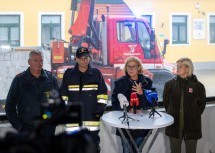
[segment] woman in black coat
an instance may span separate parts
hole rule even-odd
[[[171,153],[181,153],[181,148],[182,140],[186,141],[185,142],[186,153],[196,153],[197,141],[199,139],[202,137],[201,124],[201,116],[205,108],[206,102],[206,95],[205,88],[203,84],[197,80],[197,77],[193,73],[194,69],[192,61],[188,58],[180,58],[177,62],[177,76],[165,83],[163,95],[163,99],[165,108],[168,114],[172,115],[174,118],[174,124],[166,128],[166,135],[169,136]]]
[[[137,113],[143,109],[147,108],[147,102],[146,98],[144,94],[144,89],[151,89],[152,87],[152,80],[149,78],[143,75],[143,68],[140,59],[136,57],[130,57],[126,60],[124,70],[126,75],[122,76],[122,77],[115,81],[115,84],[114,89],[112,95],[112,104],[113,110],[122,110],[121,106],[120,108],[120,103],[117,96],[120,93],[124,95],[127,99],[129,102],[130,100],[130,96],[132,92],[136,92],[138,99],[139,97],[139,106],[137,106]],[[130,130],[130,132],[135,141],[139,149],[142,150],[142,148],[139,148],[142,143],[143,143],[144,139],[144,138],[148,133],[149,130]],[[123,153],[129,153],[129,151],[128,147],[125,143],[121,136],[122,145],[123,149]],[[136,151],[132,145],[126,134],[126,132],[124,132],[125,135],[129,143],[132,147],[134,153],[136,152]],[[130,107],[130,103],[127,108],[130,113],[134,113],[133,107]],[[117,130],[117,135],[119,135],[118,131]]]

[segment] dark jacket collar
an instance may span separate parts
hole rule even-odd
[[[89,63],[88,67],[87,71],[83,73],[83,72],[80,71],[78,67],[79,67],[78,63],[76,63],[74,69],[74,73],[83,74],[87,74],[92,75],[92,68],[90,64]]]
[[[30,71],[30,66],[26,71],[27,76],[27,80],[31,81],[37,78],[33,76]],[[41,72],[41,74],[39,78],[48,78],[48,76],[44,69],[42,69]]]
[[[185,78],[181,78],[181,77],[177,75],[175,78],[175,80],[182,81],[186,81],[197,82],[198,80],[196,76],[197,75],[192,74],[194,75],[192,75],[189,77]]]

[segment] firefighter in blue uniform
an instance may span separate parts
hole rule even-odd
[[[18,131],[22,133],[28,133],[35,132],[37,126],[38,120],[41,115],[41,104],[47,100],[47,94],[54,89],[59,91],[57,80],[52,73],[47,71],[43,69],[43,56],[42,51],[34,50],[30,52],[28,61],[29,67],[27,70],[17,75],[13,80],[9,91],[7,96],[6,103],[6,107],[5,109],[7,117],[12,126]],[[51,126],[47,126],[42,129],[41,134],[46,135],[54,135],[55,127]]]
[[[91,57],[89,52],[87,48],[83,47],[81,47],[77,49],[76,54],[76,64],[74,68],[70,68],[66,70],[63,79],[60,89],[62,97],[63,100],[69,103],[75,102],[79,102],[82,103],[83,117],[82,116],[83,122],[83,127],[87,128],[90,132],[98,150],[99,153],[100,151],[100,146],[99,148],[100,139],[98,134],[99,132],[100,118],[102,115],[104,111],[107,104],[107,98],[108,100],[107,92],[107,88],[102,75],[100,71],[96,68],[92,68],[90,64]],[[70,126],[73,126],[71,123]]]

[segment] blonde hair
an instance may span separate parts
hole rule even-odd
[[[188,76],[191,76],[192,75],[194,71],[194,67],[192,62],[191,59],[190,59],[186,57],[183,57],[179,59],[179,61],[178,59],[176,63],[180,63],[180,64],[185,66],[189,68],[188,72]]]
[[[126,74],[127,70],[127,66],[129,62],[136,62],[138,66],[138,74],[142,74],[143,72],[143,67],[140,59],[136,57],[132,56],[128,58],[127,58],[125,62],[124,68],[123,69]]]

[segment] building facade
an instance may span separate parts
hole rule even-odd
[[[179,1],[175,0],[134,0],[123,0],[125,1],[119,0],[114,1],[110,0],[97,0],[96,2],[101,4],[105,2],[105,5],[112,3],[116,4],[125,3],[130,11],[135,15],[144,16],[152,28],[154,28],[161,48],[163,47],[163,39],[169,39],[169,43],[165,57],[170,63],[174,63],[179,58],[183,56],[189,57],[197,64],[205,68],[214,66],[215,60],[215,11],[214,7],[215,1],[209,0],[199,1],[201,0],[191,0],[187,1],[183,0]],[[48,46],[51,39],[55,38],[69,41],[70,36],[68,32],[71,22],[70,0],[39,0],[35,1],[21,0],[17,1],[13,0],[9,2],[6,0],[2,0],[0,7],[0,48],[21,46]],[[116,10],[120,13],[119,9]]]

